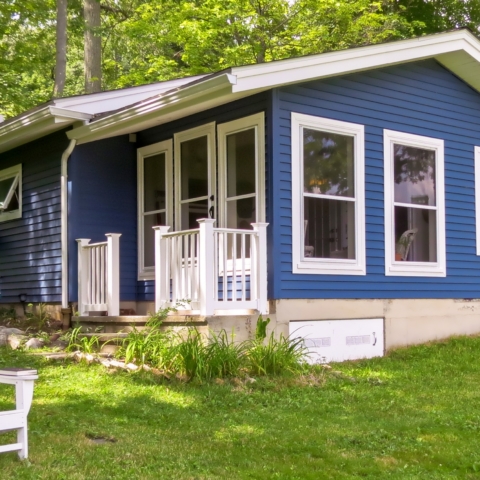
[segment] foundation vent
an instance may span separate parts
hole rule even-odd
[[[384,322],[382,318],[368,319],[328,320],[297,321],[293,320],[289,322],[289,333],[291,338],[304,338],[304,345],[307,350],[306,360],[310,363],[325,363],[376,357],[384,355]]]

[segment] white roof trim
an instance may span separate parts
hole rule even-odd
[[[72,130],[67,133],[68,138],[77,140],[78,144],[84,143],[107,137],[140,130],[188,115],[196,105],[202,105],[201,109],[204,109],[206,104],[210,105],[214,104],[218,105],[231,100],[232,88],[236,81],[235,77],[228,73],[210,76],[203,80],[149,99],[106,116],[91,123]]]
[[[79,121],[86,121],[92,118],[92,116],[84,113],[75,112],[50,106],[46,106],[27,114],[25,114],[11,121],[7,121],[4,125],[0,124],[0,153],[41,137]]]
[[[232,68],[232,74],[237,77],[237,84],[233,87],[233,92],[249,91],[255,89],[262,89],[307,81],[402,63],[416,61],[429,58],[435,58],[478,90],[480,90],[480,42],[473,34],[466,30],[455,31],[387,43],[284,60],[261,64]],[[454,58],[445,56],[451,54],[457,54],[462,52],[467,54],[460,63],[454,63]],[[477,69],[471,71],[469,63],[476,64]]]

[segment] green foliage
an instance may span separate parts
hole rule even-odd
[[[267,327],[270,322],[270,317],[263,321],[263,317],[261,314],[257,320],[255,335],[255,339],[260,342],[262,342],[266,339],[267,335]]]
[[[306,350],[303,344],[303,339],[300,338],[292,339],[281,334],[277,340],[272,332],[266,344],[262,341],[256,340],[250,345],[246,353],[248,360],[247,369],[254,375],[276,375],[287,372],[293,373],[297,373],[301,371],[305,368],[304,357]]]
[[[73,328],[69,335],[65,335],[65,339],[69,342],[66,348],[66,351],[81,351],[82,353],[89,354],[96,352],[99,348],[99,339],[97,335],[86,336],[82,335],[82,329],[79,325],[79,327]]]
[[[7,324],[14,323],[17,319],[16,311],[15,308],[5,307],[1,307],[0,310],[0,324]]]
[[[49,326],[51,319],[51,315],[48,313],[46,304],[40,302],[36,307],[32,303],[28,304],[29,311],[26,312],[26,319],[29,326],[36,329],[40,331]]]
[[[324,381],[318,383],[315,376],[258,377],[256,382],[236,379],[222,382],[194,382],[167,381],[151,372],[110,374],[100,365],[47,361],[36,355],[0,347],[0,366],[36,368],[39,374],[29,415],[29,463],[19,461],[15,453],[0,454],[1,479],[79,480],[84,479],[233,479],[310,479],[478,480],[480,467],[480,425],[478,380],[480,376],[480,337],[462,337],[443,342],[396,350],[383,358],[337,364],[323,371]],[[0,411],[10,410],[14,404],[14,391],[10,385],[0,385]],[[16,432],[1,434],[3,444],[16,441]],[[102,446],[94,443],[90,437],[108,439]]]

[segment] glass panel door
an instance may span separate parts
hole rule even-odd
[[[175,135],[175,147],[176,207],[175,229],[178,231],[198,228],[198,220],[204,218],[215,218],[215,171],[214,124],[210,124]]]

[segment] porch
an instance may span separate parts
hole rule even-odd
[[[199,228],[172,232],[169,226],[154,226],[155,236],[154,244],[155,256],[155,311],[167,307],[188,311],[190,315],[209,316],[223,314],[244,314],[247,310],[266,314],[267,304],[266,223],[251,223],[252,229],[215,228],[215,219],[199,219]],[[80,316],[88,316],[95,312],[115,316],[120,314],[120,234],[107,234],[107,241],[91,244],[89,239],[77,239],[78,247],[78,311]]]

